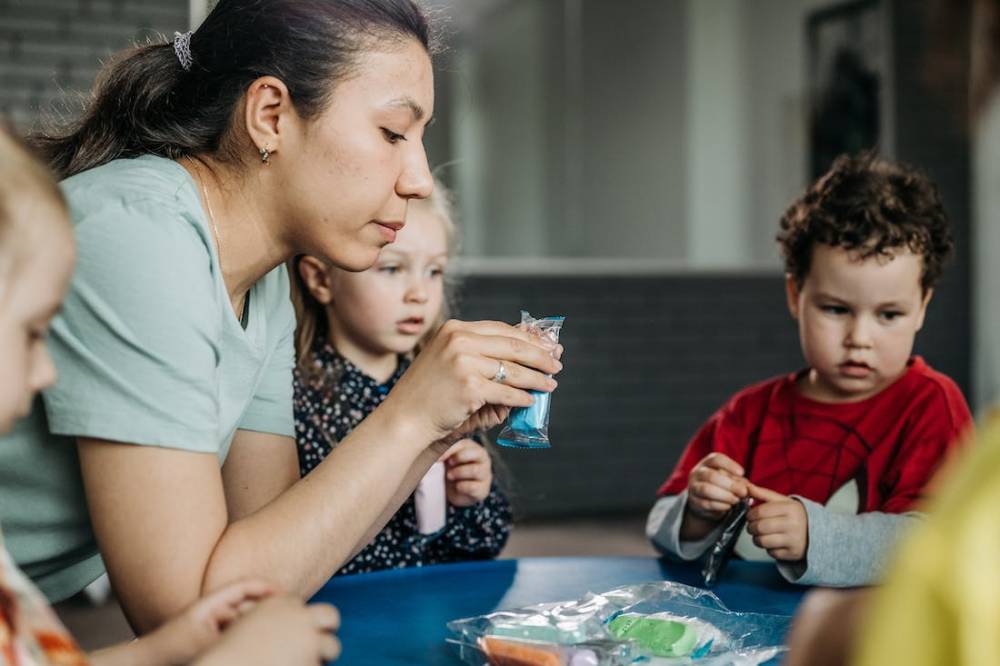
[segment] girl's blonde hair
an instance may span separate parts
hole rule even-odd
[[[313,375],[314,365],[312,361],[317,347],[329,334],[327,322],[327,307],[313,297],[299,272],[299,262],[304,254],[289,261],[289,271],[291,275],[291,294],[297,320],[295,342],[297,365],[300,372],[313,381],[318,380]],[[427,199],[410,201],[410,211],[415,207],[427,210],[441,222],[445,230],[449,258],[458,252],[457,230],[454,218],[454,207],[453,194],[435,177],[433,192]],[[456,284],[447,271],[445,277],[445,297],[438,318],[418,342],[411,354],[416,355],[450,317]]]
[[[0,118],[0,269],[7,271],[19,252],[24,251],[16,240],[24,235],[16,232],[17,216],[14,209],[18,201],[28,198],[43,200],[59,209],[66,216],[68,209],[65,199],[52,174],[39,160],[35,158],[24,144],[5,128],[2,118]],[[32,224],[31,220],[23,223]]]

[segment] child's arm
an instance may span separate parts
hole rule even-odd
[[[872,584],[879,581],[891,550],[901,535],[914,524],[921,514],[914,512],[899,514],[868,512],[854,515],[834,512],[815,502],[798,496],[789,497],[751,484],[750,493],[756,503],[748,513],[747,529],[754,538],[754,543],[768,552],[777,562],[780,573],[790,582],[831,587],[852,587]]]
[[[743,476],[744,470],[740,465],[722,453],[714,452],[703,457],[689,474],[687,488],[679,494],[660,498],[649,515],[646,531],[653,544],[661,550],[687,560],[697,559],[713,544],[721,528],[722,519],[739,500],[747,495],[749,484]]]

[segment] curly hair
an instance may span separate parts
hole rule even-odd
[[[846,249],[864,260],[874,256],[890,257],[902,247],[923,256],[921,286],[925,292],[935,286],[954,247],[949,221],[936,186],[922,173],[906,165],[884,161],[868,153],[858,156],[840,155],[828,171],[789,207],[781,219],[777,238],[785,263],[785,269],[800,288],[809,272],[813,248],[818,243]]]

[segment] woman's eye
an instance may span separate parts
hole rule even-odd
[[[388,129],[383,127],[382,131],[387,141],[391,144],[395,144],[401,141],[406,141],[406,137],[403,135],[392,131]]]

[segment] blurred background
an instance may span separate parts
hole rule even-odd
[[[840,153],[876,148],[882,155],[921,167],[938,183],[954,225],[958,253],[946,273],[916,346],[932,365],[955,379],[979,414],[1000,400],[1000,261],[1000,227],[991,216],[1000,206],[1000,114],[988,111],[974,128],[969,119],[971,11],[959,0],[423,0],[440,20],[444,49],[436,61],[436,121],[426,138],[431,164],[457,195],[463,241],[459,311],[463,318],[518,320],[518,310],[565,315],[566,366],[552,404],[551,450],[501,452],[521,525],[506,554],[648,553],[641,525],[655,493],[694,430],[733,392],[748,383],[800,368],[797,332],[785,309],[782,269],[773,238],[785,207]],[[107,55],[128,45],[195,27],[211,4],[208,0],[0,0],[0,112],[24,131],[36,126],[49,114],[75,114]]]

